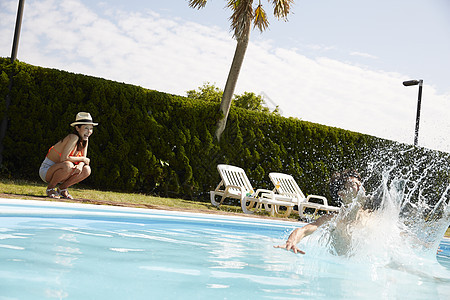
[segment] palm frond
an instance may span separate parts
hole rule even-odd
[[[274,8],[274,14],[278,19],[282,19],[287,20],[287,16],[290,12],[291,6],[294,2],[294,0],[274,0],[272,1]]]
[[[254,17],[253,12],[253,8],[252,6],[253,0],[229,0],[227,6],[233,10],[233,14],[230,18],[231,24],[231,28],[234,32],[234,37],[239,40],[245,36],[251,24]]]
[[[239,4],[239,0],[228,0],[228,2],[227,7],[233,10],[234,11],[236,6]]]
[[[189,0],[189,2],[188,3],[190,7],[199,9],[205,7],[205,6],[207,2],[207,0]]]
[[[254,26],[257,27],[262,32],[269,26],[269,22],[266,13],[263,8],[261,4],[259,4],[255,10],[254,17]]]

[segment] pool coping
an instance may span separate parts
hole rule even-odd
[[[82,198],[68,199],[55,199],[42,196],[42,197],[0,193],[0,199],[9,199],[13,200],[15,199],[29,201],[40,201],[54,203],[72,203],[76,204],[115,207],[122,207],[135,208],[159,210],[171,211],[188,212],[217,215],[234,216],[239,216],[248,218],[265,219],[290,222],[295,222],[303,224],[307,224],[307,223],[290,218],[275,217],[253,214],[245,214],[242,212],[232,212],[220,210],[198,209],[170,206],[157,205],[151,204],[142,204],[123,202],[115,202],[104,200],[95,200]]]
[[[200,217],[214,218],[226,220],[227,219],[237,221],[245,221],[255,223],[264,223],[264,222],[292,227],[301,227],[308,223],[277,218],[259,218],[251,215],[227,214],[215,214],[182,210],[170,210],[134,207],[129,207],[79,203],[60,201],[51,201],[27,199],[7,198],[0,197],[0,204],[24,205],[25,204],[31,206],[43,206],[41,205],[50,206],[56,208],[84,209],[88,209],[90,208],[107,213],[124,213],[124,212],[144,214],[146,213],[151,214],[166,214],[168,213],[181,216]]]

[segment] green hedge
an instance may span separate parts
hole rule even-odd
[[[243,167],[255,187],[272,188],[267,173],[277,171],[293,175],[303,190],[309,194],[319,194],[328,196],[328,180],[333,172],[347,168],[357,168],[367,178],[369,187],[380,181],[382,170],[395,163],[397,174],[402,175],[407,167],[418,165],[417,161],[443,161],[442,165],[449,165],[449,155],[420,148],[415,148],[367,135],[275,115],[232,108],[224,135],[218,143],[214,138],[215,124],[219,117],[218,104],[200,101],[94,77],[34,66],[20,62],[11,65],[8,59],[0,58],[0,95],[3,100],[8,92],[9,75],[13,78],[11,97],[12,102],[7,112],[9,123],[7,134],[3,142],[5,147],[3,155],[3,176],[39,180],[38,169],[49,147],[72,131],[70,125],[78,111],[88,111],[99,124],[91,137],[88,155],[91,159],[92,175],[83,183],[93,188],[123,191],[149,193],[173,197],[182,197],[207,201],[209,191],[215,187],[220,180],[216,168],[220,162]],[[429,177],[441,182],[437,191],[435,187],[432,193],[441,193],[449,178],[448,167],[430,171]],[[4,100],[0,111],[4,113]]]

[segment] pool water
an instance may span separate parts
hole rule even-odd
[[[246,217],[224,216],[137,209],[23,200],[0,199],[0,299],[242,299],[345,299],[349,298],[370,299],[450,299],[450,243],[448,239],[441,241],[441,253],[436,257],[410,255],[409,260],[379,259],[364,261],[354,258],[331,255],[326,249],[320,249],[312,242],[302,244],[302,249],[306,251],[306,255],[297,255],[272,246],[284,243],[291,230],[303,224],[298,222],[267,220]]]

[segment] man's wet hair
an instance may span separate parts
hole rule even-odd
[[[355,178],[362,182],[361,176],[356,170],[352,169],[347,169],[341,172],[337,172],[333,174],[330,180],[329,186],[331,197],[336,203],[342,203],[342,198],[337,194],[341,191],[345,189],[345,185],[350,178]],[[380,208],[382,204],[383,194],[383,190],[380,186],[376,191],[373,196],[367,198],[364,204],[363,209],[374,211]]]
[[[349,178],[357,178],[360,182],[361,180],[361,176],[356,170],[352,169],[346,169],[345,171],[339,172],[334,173],[331,178],[329,184],[330,193],[333,200],[335,202],[341,203],[342,201],[339,195],[338,194],[339,192],[345,189],[345,184],[348,182]]]

